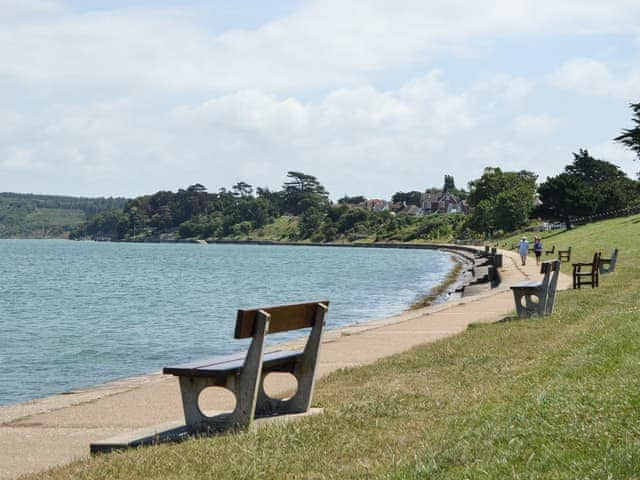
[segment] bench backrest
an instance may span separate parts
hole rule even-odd
[[[595,252],[594,255],[592,263],[592,270],[593,272],[597,272],[599,266],[601,254],[601,252]]]
[[[259,311],[264,311],[270,315],[269,329],[267,334],[312,327],[315,321],[317,304],[322,304],[326,307],[330,306],[328,300],[321,301],[248,309],[242,309],[238,310],[234,337],[237,339],[253,337],[255,327],[255,322]]]
[[[541,263],[541,267],[540,272],[541,274],[545,274],[550,273],[550,272],[555,270],[555,265],[556,265],[554,260],[548,260],[550,261],[545,261]]]
[[[555,301],[558,279],[560,271],[560,260],[555,260],[547,261],[542,263],[541,272],[545,274],[544,281],[546,289],[547,289],[544,308],[545,315],[549,315],[553,313]]]
[[[541,263],[541,268],[540,273],[544,275],[542,283],[547,288],[553,273],[553,277],[557,277],[560,267],[560,260],[550,260]]]

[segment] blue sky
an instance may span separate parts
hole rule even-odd
[[[632,154],[611,140],[632,122],[628,103],[640,101],[640,3],[636,1],[518,0],[485,2],[401,0],[305,1],[124,1],[0,0],[0,191],[82,195],[131,196],[185,187],[198,181],[213,190],[242,181],[278,189],[289,169],[315,174],[336,199],[344,194],[363,194],[371,198],[388,198],[397,190],[420,190],[441,184],[444,174],[453,174],[459,187],[480,176],[484,167],[497,165],[506,170],[530,169],[544,178],[559,173],[579,148],[587,148],[594,156],[616,163],[632,176],[640,167]]]

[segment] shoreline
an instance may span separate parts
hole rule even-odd
[[[380,324],[384,324],[412,313],[424,314],[430,308],[446,306],[463,297],[457,292],[458,288],[465,283],[465,279],[470,267],[474,266],[475,260],[469,252],[480,252],[481,250],[464,246],[458,250],[457,248],[441,248],[445,245],[429,244],[428,248],[422,247],[415,248],[420,249],[440,250],[449,254],[454,264],[441,281],[399,312],[382,318],[369,318],[326,330],[325,336],[349,334],[353,329],[366,330],[368,326],[375,328]],[[42,413],[59,408],[58,405],[68,406],[66,400],[74,397],[82,402],[96,400],[112,394],[119,393],[124,389],[134,388],[146,383],[148,379],[163,375],[158,371],[151,371],[130,376],[118,377],[110,379],[87,386],[79,387],[13,403],[0,405],[0,424],[16,420],[10,412],[14,410],[21,412],[29,411],[28,415]],[[299,342],[297,338],[282,343],[270,346],[271,349],[278,348],[293,348]],[[396,248],[410,249],[413,244],[402,244]],[[364,248],[375,248],[372,243]],[[296,244],[296,246],[309,246],[309,244]],[[36,406],[42,404],[44,411]],[[340,245],[348,247],[352,245]]]
[[[8,406],[0,407],[0,479],[12,479],[26,473],[40,472],[52,467],[89,457],[89,443],[182,418],[182,406],[176,378],[157,372],[125,378],[87,388]],[[416,346],[437,341],[464,332],[472,323],[493,323],[514,312],[513,297],[509,288],[510,283],[539,277],[536,266],[518,267],[517,258],[510,252],[504,252],[506,260],[500,270],[501,284],[492,289],[487,283],[464,290],[464,295],[443,303],[406,311],[393,316],[375,319],[325,332],[318,366],[317,379],[323,378],[337,370],[370,364],[380,359],[406,351]],[[217,397],[208,399],[204,407],[210,410],[227,411],[232,406],[225,399]],[[284,349],[299,349],[306,339],[297,339],[278,345]],[[283,393],[289,392],[290,385],[277,379],[273,391]],[[570,285],[570,278],[562,275],[559,289]]]

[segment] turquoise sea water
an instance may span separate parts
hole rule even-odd
[[[244,344],[232,339],[237,308],[329,299],[331,303],[328,319],[328,329],[399,313],[420,295],[439,283],[452,266],[449,255],[438,251],[278,246],[167,244],[132,244],[35,240],[0,240],[0,405],[23,401],[119,378],[158,370],[168,364],[230,353],[242,349]],[[277,334],[270,337],[271,344],[291,338],[290,334]]]

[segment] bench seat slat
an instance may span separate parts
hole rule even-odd
[[[511,288],[537,288],[542,286],[542,282],[531,281],[529,282],[524,282],[512,285]]]
[[[163,373],[169,373],[165,371],[168,369],[177,369],[186,370],[199,368],[204,366],[227,362],[245,358],[245,353],[239,352],[239,353],[197,360],[181,364],[175,365],[170,366],[163,369]]]
[[[163,374],[171,374],[179,376],[212,376],[221,373],[229,374],[241,370],[244,364],[245,355],[241,354],[239,355],[213,358],[202,362],[196,362],[163,368]],[[302,355],[303,351],[278,351],[265,352],[263,359],[263,369],[267,370],[281,363],[285,363],[291,359]]]

